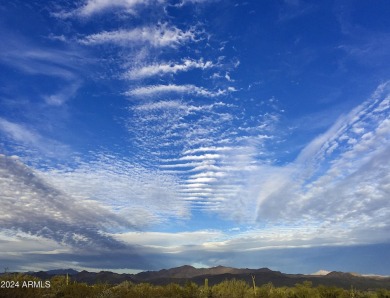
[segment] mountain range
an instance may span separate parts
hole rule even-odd
[[[314,286],[322,285],[327,286],[335,286],[347,289],[353,288],[364,290],[368,289],[381,288],[390,289],[390,277],[373,275],[366,276],[353,273],[349,273],[333,271],[328,273],[323,270],[311,275],[297,274],[288,274],[266,268],[254,269],[242,269],[220,266],[209,268],[196,268],[185,264],[184,266],[156,271],[146,271],[135,274],[120,274],[107,271],[94,272],[82,271],[79,272],[72,269],[64,269],[26,273],[44,279],[49,279],[54,276],[68,274],[72,280],[89,284],[101,282],[112,284],[118,284],[125,281],[129,281],[135,283],[147,282],[156,285],[165,285],[171,283],[185,284],[186,282],[191,281],[199,285],[203,285],[206,278],[210,286],[221,282],[225,280],[234,279],[246,280],[251,285],[253,276],[257,286],[271,282],[275,286],[279,287],[284,286],[293,286],[298,283],[306,281],[311,281]]]

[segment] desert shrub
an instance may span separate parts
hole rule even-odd
[[[132,297],[128,295],[131,293],[133,286],[134,288],[134,283],[133,283],[129,281],[125,281],[111,288],[112,294],[111,298],[118,297]]]
[[[187,282],[184,287],[183,290],[183,297],[188,298],[198,298],[200,295],[200,289],[197,284],[196,284],[193,282]]]
[[[338,298],[343,296],[344,294],[345,296],[345,290],[332,286],[333,287],[328,287],[321,285],[317,287],[317,289],[321,298]]]
[[[289,297],[294,298],[321,298],[317,289],[312,287],[312,282],[308,281],[304,281],[304,282],[300,284],[296,284],[293,292],[291,296]]]
[[[390,298],[390,290],[380,289],[376,291],[376,294],[378,298]]]
[[[277,287],[279,288],[275,288],[275,289],[270,296],[270,298],[285,298],[294,297],[294,291],[292,288],[282,287]]]
[[[77,298],[94,297],[93,295],[97,292],[93,290],[95,289],[94,288],[84,283],[76,283],[74,282],[69,284],[60,291],[58,292],[57,293],[55,297],[72,298]]]
[[[162,297],[171,298],[169,297],[175,298],[179,298],[183,297],[183,294],[184,292],[181,286],[180,286],[177,284],[171,283],[163,287],[161,298]]]
[[[201,286],[189,281],[183,286],[173,283],[163,286],[152,285],[148,283],[143,283],[137,284],[127,281],[121,283],[117,285],[112,285],[101,283],[97,283],[93,285],[71,281],[64,276],[56,276],[50,279],[50,288],[0,288],[0,298],[61,298],[146,298],[258,298],[390,298],[390,291],[386,289],[375,289],[367,291],[358,290],[352,287],[348,290],[331,286],[323,286],[313,287],[311,282],[305,282],[297,284],[293,287],[276,287],[271,283],[265,284],[254,289],[247,284],[244,280],[226,280],[213,286],[208,286],[208,280]],[[0,281],[8,281],[19,282],[20,286],[25,281],[31,281],[40,282],[39,278],[34,277],[22,274],[8,274],[0,275]]]
[[[269,283],[265,284],[260,287],[257,287],[256,290],[256,297],[266,298],[270,298],[272,293],[273,292],[275,288],[273,284],[270,281]]]
[[[211,290],[212,294],[212,297],[229,298],[238,298],[253,297],[253,291],[245,281],[241,280],[231,279],[233,280],[227,280],[213,286]]]
[[[147,283],[136,284],[132,289],[132,292],[130,296],[128,297],[141,298],[146,298],[153,297],[152,295],[159,292],[158,288],[160,287],[156,286],[152,286],[151,284]]]

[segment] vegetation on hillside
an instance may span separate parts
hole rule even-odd
[[[357,290],[353,288],[348,290],[336,287],[322,286],[313,287],[312,283],[308,281],[297,284],[293,287],[274,287],[272,283],[260,285],[256,285],[255,278],[250,286],[246,281],[234,279],[226,280],[210,287],[206,278],[204,285],[200,286],[194,283],[189,281],[183,286],[173,283],[163,286],[146,283],[141,283],[137,284],[127,281],[114,285],[102,283],[97,283],[93,285],[89,285],[72,281],[68,276],[55,276],[48,280],[41,280],[38,278],[22,274],[4,274],[0,276],[0,297],[12,298],[15,297],[25,298],[45,297],[94,298],[119,298],[123,297],[134,298],[146,298],[150,297],[169,298],[257,298],[282,298],[286,297],[291,298],[335,298],[339,297],[346,298],[390,298],[390,290],[383,289]]]

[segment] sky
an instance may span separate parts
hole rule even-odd
[[[244,1],[224,0],[112,0],[0,1],[0,217],[0,266],[11,271],[45,270],[63,268],[94,271],[134,272],[190,265],[197,267],[228,266],[240,268],[268,268],[288,273],[311,273],[321,270],[390,275],[390,17],[390,3],[386,0],[371,2],[356,0],[325,1],[281,0]]]

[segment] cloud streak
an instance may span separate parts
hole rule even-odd
[[[167,63],[157,63],[137,68],[132,69],[124,74],[123,77],[126,79],[135,80],[149,78],[155,76],[160,76],[170,74],[176,74],[180,72],[186,72],[193,69],[199,69],[204,70],[209,69],[216,66],[210,61],[204,62],[202,59],[198,61],[193,60],[189,59],[185,59],[180,63],[173,63],[175,62]]]
[[[263,182],[259,198],[258,221],[284,221],[289,222],[302,221],[314,224],[318,221],[322,222],[324,226],[335,226],[342,225],[350,232],[363,226],[369,229],[377,229],[378,225],[389,226],[388,215],[389,205],[386,199],[390,194],[390,190],[386,187],[390,181],[390,165],[386,157],[389,153],[390,133],[389,115],[390,111],[389,98],[389,82],[380,86],[372,97],[346,115],[339,118],[337,122],[326,132],[316,138],[304,148],[294,163],[282,168],[269,168],[270,179]]]
[[[221,96],[227,94],[227,90],[222,90],[220,89],[216,91],[211,91],[206,89],[202,87],[198,87],[194,85],[180,85],[170,84],[168,85],[156,85],[136,88],[129,91],[125,93],[125,95],[132,96],[142,97],[143,96],[153,96],[166,93],[192,94],[193,95],[207,97],[214,97]]]
[[[174,26],[163,23],[156,26],[147,26],[126,30],[123,29],[114,31],[105,31],[98,33],[89,35],[79,40],[80,43],[86,45],[92,45],[113,44],[121,46],[132,47],[142,45],[148,45],[155,48],[168,47],[177,47],[189,41],[196,41],[197,35],[195,29],[184,31]]]
[[[70,147],[57,141],[53,139],[48,138],[42,135],[38,131],[32,130],[25,124],[12,122],[4,118],[0,117],[0,131],[6,138],[10,140],[10,144],[13,144],[14,150],[20,154],[27,155],[31,158],[39,158],[39,156],[43,157],[42,156],[55,159],[56,158],[62,158],[66,156],[69,156],[71,152]]]
[[[75,167],[69,167],[59,171],[54,169],[40,172],[40,176],[60,190],[71,196],[79,198],[82,200],[91,200],[116,211],[120,216],[127,217],[134,227],[141,228],[160,223],[166,221],[170,218],[176,218],[186,217],[188,213],[188,207],[185,202],[181,202],[177,194],[178,182],[173,176],[159,172],[150,168],[146,168],[131,162],[125,159],[121,159],[110,154],[97,154],[96,159],[88,162],[81,162]]]
[[[61,18],[78,17],[89,18],[97,14],[106,12],[111,11],[115,11],[120,10],[125,13],[135,15],[139,9],[147,6],[156,5],[160,5],[166,2],[163,0],[117,0],[113,1],[105,0],[86,0],[85,4],[74,10],[69,12],[64,11],[60,12],[52,13],[57,17]]]
[[[0,171],[2,195],[2,208],[3,212],[0,218],[2,229],[19,230],[25,233],[53,240],[60,243],[77,247],[124,248],[123,244],[102,233],[110,228],[122,226],[127,228],[132,227],[130,223],[95,203],[89,202],[80,202],[76,198],[69,196],[55,188],[39,177],[36,172],[24,165],[17,159],[0,155]]]

